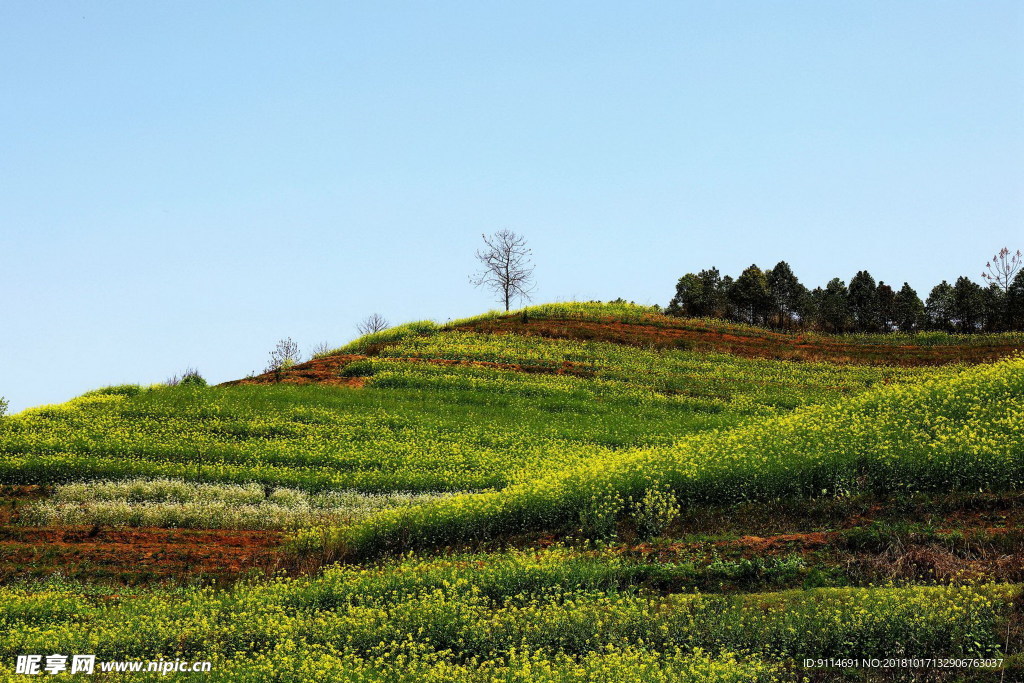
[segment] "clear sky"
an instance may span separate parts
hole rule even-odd
[[[923,297],[938,280],[979,275],[985,260],[1003,245],[1024,249],[1024,3],[1017,1],[808,2],[136,2],[0,1],[0,390],[14,409],[66,399],[105,384],[158,382],[192,364],[213,382],[262,370],[275,340],[290,335],[303,347],[348,341],[358,320],[376,310],[395,322],[468,316],[496,306],[486,293],[467,284],[480,234],[507,227],[526,236],[535,251],[537,301],[617,298],[666,304],[680,275],[713,265],[734,275],[752,262],[767,267],[784,258],[810,287],[867,268],[878,280],[915,285]]]

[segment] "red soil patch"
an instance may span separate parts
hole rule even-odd
[[[5,500],[0,500],[0,527],[17,521],[18,515],[17,507],[19,503],[35,501],[45,496],[45,492],[41,487],[33,485],[0,485],[0,495]]]
[[[983,509],[962,509],[948,511],[942,514],[930,515],[927,520],[921,520],[933,525],[941,532],[966,529],[973,530],[981,529],[987,532],[997,533],[1024,528],[1024,507],[1016,503],[1016,498],[1006,502],[994,498],[991,503]],[[841,528],[854,528],[868,525],[880,518],[885,518],[885,508],[880,504],[876,504],[864,513],[853,515],[842,523]],[[908,515],[908,519],[912,519],[914,515]]]
[[[273,373],[267,373],[257,376],[223,383],[221,386],[267,384],[305,384],[316,383],[357,388],[363,387],[367,379],[363,377],[342,377],[338,375],[344,366],[354,361],[369,358],[365,355],[347,354],[321,358],[299,364],[281,373],[280,379]],[[482,367],[531,373],[540,373],[589,377],[595,372],[587,366],[566,361],[556,365],[532,365],[483,361],[443,359],[415,357],[387,357],[391,361]]]
[[[811,549],[828,544],[835,535],[822,532],[813,532],[800,534],[783,534],[763,538],[758,536],[743,536],[735,542],[725,542],[721,545],[730,546],[738,546],[758,554],[770,554],[776,550]]]
[[[129,581],[201,575],[216,578],[232,578],[253,569],[264,571],[274,568],[283,534],[279,532],[141,528],[51,527],[4,526],[0,530],[0,581],[30,575],[44,575],[57,571],[74,576],[106,577]]]
[[[365,384],[365,378],[357,377],[339,377],[338,373],[342,367],[356,360],[364,359],[368,356],[355,354],[343,354],[314,359],[297,365],[280,373],[280,378],[274,372],[267,372],[260,375],[243,379],[226,382],[220,386],[267,384],[281,383],[286,384],[304,384],[317,383],[360,388]]]
[[[278,567],[279,548],[285,536],[282,532],[265,531],[210,530],[84,526],[56,526],[34,527],[19,524],[19,508],[45,496],[48,489],[38,486],[0,486],[0,582],[58,572],[74,577],[111,579],[128,582],[196,576],[218,579],[231,579],[252,570],[267,571]]]

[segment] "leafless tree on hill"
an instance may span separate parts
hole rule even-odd
[[[1012,255],[1008,247],[1003,247],[986,265],[987,271],[981,274],[982,278],[991,283],[997,284],[1004,292],[1008,292],[1015,275],[1022,267],[1022,252],[1018,250]]]
[[[503,302],[506,312],[510,309],[511,301],[517,298],[528,300],[534,288],[533,279],[534,267],[530,260],[532,250],[527,247],[525,238],[506,228],[489,236],[482,235],[486,248],[476,251],[476,257],[483,267],[481,271],[471,276],[469,281],[476,287],[485,286],[495,294]]]
[[[357,325],[358,332],[363,335],[379,332],[389,327],[389,323],[386,318],[377,313],[373,313]]]

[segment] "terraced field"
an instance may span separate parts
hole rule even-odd
[[[211,388],[122,386],[0,420],[0,580],[0,661],[31,652],[95,653],[100,660],[210,659],[214,666],[195,680],[522,681],[988,680],[1023,675],[1024,364],[1021,335],[836,338],[786,335],[717,322],[666,318],[649,308],[614,304],[559,304],[437,325],[419,322],[366,337],[274,377],[266,374]],[[805,666],[805,659],[951,658],[960,665],[868,670]]]

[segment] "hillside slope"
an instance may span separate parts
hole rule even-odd
[[[0,420],[0,653],[5,663],[32,652],[93,652],[102,660],[210,660],[204,681],[576,682],[993,680],[1019,678],[1024,659],[1024,356],[977,362],[1013,353],[1022,340],[1012,335],[831,338],[783,335],[711,321],[677,320],[629,305],[558,304],[448,323],[414,323],[371,335],[290,370],[211,387],[119,385]],[[804,667],[806,658],[832,659],[858,657],[942,657],[961,665],[884,668]]]
[[[574,467],[542,476],[498,492],[461,496],[414,508],[381,513],[343,531],[328,542],[327,557],[345,557],[484,540],[496,536],[582,525],[582,533],[612,533],[615,526],[637,508],[651,492],[663,492],[681,506],[790,498],[897,492],[976,490],[997,491],[1016,490],[1024,486],[1024,358],[1016,358],[916,384],[879,388],[835,404],[802,408],[793,413],[730,429],[693,436],[670,446],[625,451],[591,458]]]
[[[653,308],[626,304],[573,303],[533,306],[511,313],[495,312],[438,326],[430,321],[412,323],[362,337],[334,351],[279,373],[265,373],[225,384],[247,384],[324,382],[360,386],[358,378],[339,374],[344,365],[376,355],[439,363],[453,360],[424,354],[402,354],[393,348],[415,337],[443,336],[461,332],[483,335],[509,335],[581,342],[601,342],[650,350],[725,354],[736,357],[843,364],[914,367],[991,362],[1024,351],[1024,333],[957,335],[942,333],[858,335],[834,335],[780,332],[714,319],[690,319],[665,316]],[[463,357],[459,361],[509,370],[588,376],[589,368],[574,362],[535,364],[524,358],[511,357],[501,364],[481,358]]]

